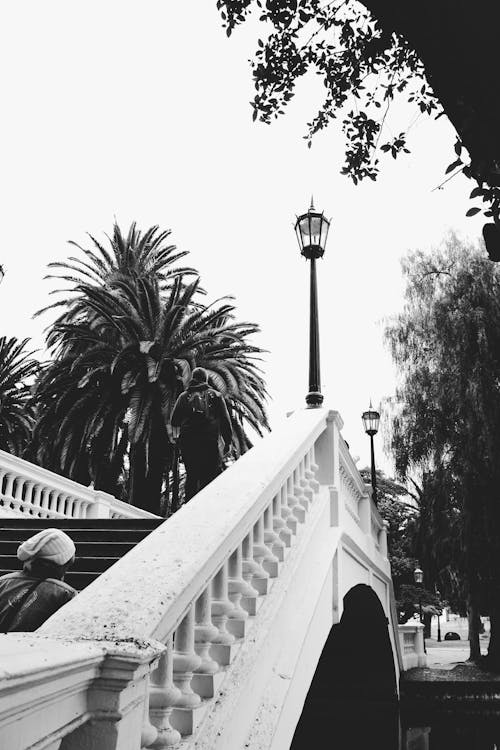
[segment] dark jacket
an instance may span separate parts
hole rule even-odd
[[[171,425],[181,428],[181,438],[216,440],[221,436],[227,448],[232,442],[232,430],[231,423],[224,397],[206,383],[191,383],[186,390],[178,397],[171,416]],[[203,393],[207,393],[209,397],[208,402],[209,406],[206,418],[199,419],[195,418],[189,405],[189,395],[196,391]]]
[[[23,571],[6,574],[0,578],[0,632],[12,632],[16,631],[31,632],[39,627],[62,606],[71,600],[77,594],[76,590],[58,578],[45,577],[49,568],[36,560],[25,563]],[[32,589],[31,593],[26,598],[26,593]]]

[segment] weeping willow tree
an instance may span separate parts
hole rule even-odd
[[[402,378],[395,400],[399,407],[393,419],[391,440],[399,475],[404,477],[417,468],[427,480],[421,500],[421,527],[425,531],[427,548],[432,547],[433,573],[440,582],[457,577],[466,597],[469,614],[471,657],[477,660],[480,656],[477,623],[480,609],[491,618],[490,664],[500,669],[500,504],[499,500],[500,456],[500,271],[485,259],[478,248],[460,243],[455,236],[449,236],[442,248],[429,255],[418,252],[410,255],[402,263],[407,282],[405,310],[387,326],[386,337]]]

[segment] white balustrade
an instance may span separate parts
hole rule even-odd
[[[295,415],[234,464],[78,596],[48,620],[38,631],[41,637],[69,641],[84,640],[112,653],[105,663],[110,665],[96,681],[93,689],[100,702],[90,705],[86,720],[97,716],[108,745],[98,745],[94,728],[90,733],[94,746],[79,735],[73,746],[79,750],[119,750],[127,746],[109,739],[119,735],[126,716],[142,709],[142,747],[171,748],[193,733],[211,706],[223,702],[226,682],[244,692],[246,670],[251,669],[254,643],[267,654],[261,622],[268,628],[275,599],[293,593],[294,598],[306,596],[307,578],[297,590],[290,577],[302,558],[309,534],[331,526],[329,510],[331,488],[342,486],[340,469],[345,470],[343,507],[352,508],[357,534],[361,534],[358,506],[363,509],[367,491],[349,455],[334,456],[336,434],[340,435],[337,417],[322,409],[308,409]],[[80,492],[61,478],[61,485],[42,483],[38,475],[24,476],[25,490],[17,499],[43,508],[52,492],[73,513],[91,514],[99,504],[112,506],[106,493]],[[17,476],[0,461],[2,497],[10,497]],[[127,708],[108,715],[99,706],[117,705],[118,694],[128,695],[134,686]],[[334,555],[335,548],[321,543],[316,550]],[[207,738],[202,748],[216,748],[216,737]],[[385,529],[382,524],[378,530],[381,553]],[[379,522],[378,512],[371,506],[370,521]],[[322,591],[334,589],[323,585],[324,578],[314,582]],[[149,681],[149,697],[146,705],[142,697]],[[65,740],[65,750],[74,750],[69,737]],[[239,664],[233,679],[232,664]],[[368,544],[359,537],[356,544]],[[276,648],[282,639],[272,642]]]
[[[13,514],[41,518],[156,518],[154,514],[141,510],[115,498],[110,494],[83,486],[74,481],[0,450],[0,518],[3,511]]]

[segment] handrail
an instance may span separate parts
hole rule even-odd
[[[188,608],[251,530],[284,481],[326,426],[326,409],[299,412],[286,422],[283,429],[276,429],[198,495],[152,533],[75,599],[48,620],[40,631],[52,636],[99,638],[120,638],[127,637],[164,639],[178,625]],[[130,608],[130,593],[141,599]]]
[[[155,514],[134,507],[105,492],[86,487],[68,478],[0,450],[0,511],[10,511],[9,515],[23,515],[33,517],[54,518],[158,518]]]

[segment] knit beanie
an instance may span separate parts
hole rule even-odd
[[[18,547],[17,556],[22,562],[38,558],[50,561],[57,565],[64,565],[75,555],[76,549],[72,539],[65,533],[61,530],[56,528],[48,528],[39,532],[25,541]]]

